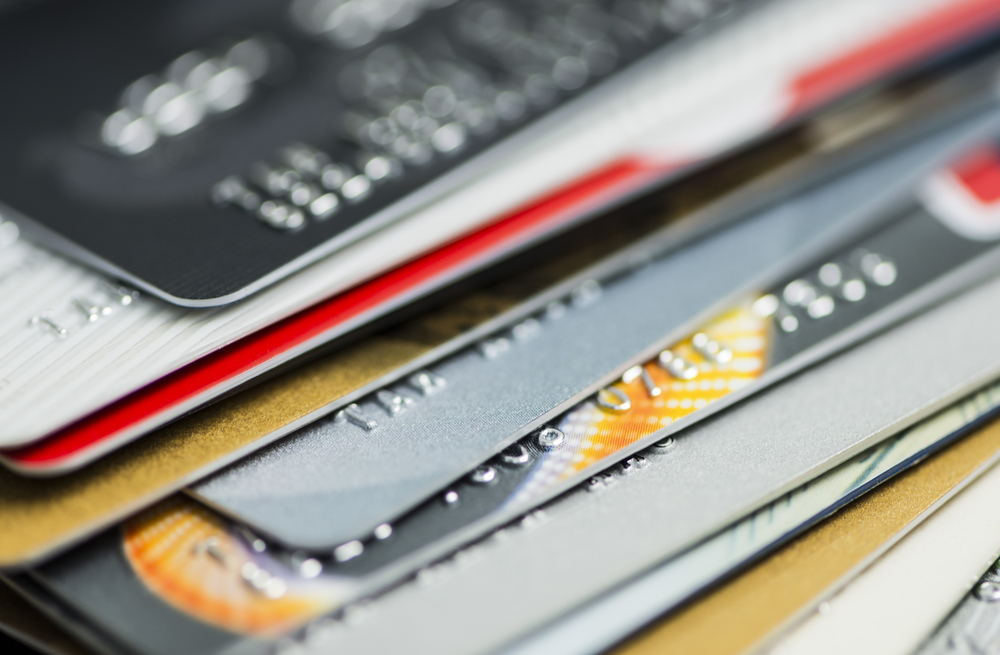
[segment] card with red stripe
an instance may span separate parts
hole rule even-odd
[[[533,209],[508,218],[334,298],[318,304],[203,357],[184,368],[34,444],[0,450],[0,461],[22,473],[47,475],[74,469],[240,384],[358,326],[385,311],[471,271],[536,238],[539,231],[564,216],[584,213],[592,203],[597,205],[619,195],[646,172],[640,167],[621,166],[607,171]],[[858,147],[829,148],[829,142],[814,143],[812,155],[798,156],[772,170],[765,167],[740,188],[735,189],[704,210],[666,230],[666,235],[695,232],[731,220],[775,192],[787,193],[795,184],[808,182],[893,141],[894,136],[941,117],[935,110],[930,118],[918,111],[914,122],[903,120]],[[967,73],[972,87],[982,74],[992,75],[996,64],[989,60],[975,64]],[[933,97],[945,90],[950,101],[959,96],[952,76],[941,87],[931,85],[926,94]],[[989,116],[952,128],[960,133],[979,134],[978,122],[991,123]],[[788,134],[784,139],[789,142],[813,131],[814,122]],[[829,120],[834,114],[817,116],[817,121]],[[955,140],[956,148],[972,136]],[[885,104],[875,102],[881,112]],[[712,176],[710,168],[702,176]]]
[[[750,126],[742,116],[666,114],[647,127],[641,146],[608,149],[607,127],[623,124],[666,99],[660,95],[636,104],[623,116],[621,102],[670,78],[684,79],[683,70],[704,71],[705,53],[694,52],[683,67],[679,64],[636,77],[633,86],[600,112],[588,115],[588,128],[559,148],[548,145],[537,155],[466,188],[419,213],[349,247],[263,293],[225,309],[202,312],[181,311],[85,272],[18,237],[18,223],[7,221],[0,226],[0,284],[12,290],[0,297],[0,333],[5,334],[5,352],[0,352],[0,416],[6,428],[0,438],[9,463],[26,466],[31,453],[46,453],[32,470],[54,472],[77,467],[329,339],[574,222],[684,168],[666,162],[697,161],[726,150],[855,85],[888,73],[962,37],[981,32],[993,19],[994,3],[932,2],[888,15],[864,34],[818,34],[828,46],[776,64],[759,51],[754,64],[782,90],[761,105]],[[534,195],[554,182],[544,175],[526,182],[536,172],[553,167],[576,171],[571,150],[603,151],[604,166],[492,223],[484,207],[510,206],[510,188],[531,188]],[[457,241],[334,299],[308,309],[318,299],[346,289],[401,260],[406,260],[464,233]],[[761,29],[776,29],[803,17],[780,7],[751,16]],[[863,11],[859,6],[843,4],[836,11]]]

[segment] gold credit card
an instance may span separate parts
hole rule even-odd
[[[689,237],[753,207],[780,192],[812,180],[892,142],[940,114],[934,98],[941,90],[934,79],[923,86],[913,81],[839,107],[777,137],[706,169],[677,184],[645,196],[516,257],[512,261],[438,297],[435,308],[348,344],[172,423],[78,471],[57,478],[27,479],[0,468],[0,523],[6,530],[0,545],[0,568],[32,563],[74,543],[315,418],[340,399],[364,389],[479,326],[517,314],[519,306],[546,289],[571,279],[600,259],[668,228],[663,244],[681,234]]]
[[[1000,419],[994,421],[864,495],[801,536],[688,605],[638,634],[614,651],[614,655],[641,655],[669,652],[695,652],[707,655],[735,655],[753,648],[786,623],[812,608],[814,601],[839,580],[860,568],[891,545],[900,535],[955,491],[963,482],[989,468],[1000,455]]]

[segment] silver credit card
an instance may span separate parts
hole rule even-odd
[[[377,526],[397,517],[595,389],[595,385],[611,381],[617,367],[657,343],[683,339],[708,313],[720,309],[719,301],[793,255],[801,259],[779,265],[783,275],[863,225],[879,205],[902,194],[941,163],[941,155],[955,142],[939,137],[911,147],[637,269],[606,279],[581,276],[566,297],[556,296],[536,314],[465,351],[430,365],[425,373],[376,392],[330,418],[303,429],[193,488],[195,496],[288,546],[327,552],[345,542],[369,537]]]
[[[738,518],[750,516],[830,467],[917,423],[1000,372],[1000,352],[990,326],[1000,318],[1000,282],[994,281],[773,388],[676,438],[672,448],[644,452],[648,464],[639,470],[615,470],[612,482],[593,492],[578,491],[546,506],[543,512],[507,526],[497,534],[417,575],[411,582],[349,612],[327,631],[338,653],[389,652],[405,646],[411,652],[482,653],[508,647],[556,619],[678,555],[694,556],[698,550],[687,550]],[[609,641],[642,623],[642,618],[673,607],[707,582],[688,569],[692,579],[661,579],[650,606],[631,608],[630,624]],[[625,616],[591,615],[590,629],[563,651],[598,652],[609,644],[602,629]],[[434,617],[450,616],[446,626]]]
[[[422,561],[439,561],[404,584],[374,600],[345,605],[344,596],[330,596],[339,620],[322,620],[298,632],[294,647],[309,650],[312,637],[337,640],[317,642],[315,652],[415,652],[460,653],[487,652],[540,628],[586,602],[676,556],[837,465],[946,408],[1000,373],[1000,347],[993,329],[1000,317],[1000,281],[993,281],[772,388],[675,438],[673,448],[647,450],[645,467],[612,470],[612,481],[591,492],[588,484],[459,552],[454,546]],[[122,533],[114,531],[30,573],[52,595],[127,650],[150,655],[176,652],[177,635],[183,635],[187,654],[268,652],[270,645],[233,634],[190,606],[168,604],[159,593],[165,586],[142,582],[124,554]],[[182,549],[188,564],[174,560],[165,578],[190,583],[190,576],[232,575],[235,590],[241,586],[239,559],[211,566],[210,554]],[[286,568],[280,579],[321,592],[338,576],[336,572],[306,579]],[[385,575],[365,592],[355,587],[352,598],[360,599],[386,583]],[[227,545],[226,527],[207,533]],[[253,560],[263,566],[266,552]]]
[[[604,652],[671,610],[711,583],[781,544],[914,463],[996,417],[1000,408],[1000,384],[995,383],[897,435],[871,448],[784,496],[777,499],[689,550],[545,627],[529,637],[502,650],[507,655],[560,654],[571,655],[594,654]],[[660,447],[674,447],[671,442]]]

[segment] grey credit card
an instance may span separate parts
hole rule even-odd
[[[614,481],[592,494],[586,484],[523,519],[509,524],[471,548],[425,560],[439,562],[393,590],[360,604],[337,602],[338,620],[323,619],[293,632],[288,652],[387,653],[486,653],[527,634],[692,546],[809,480],[946,407],[1000,373],[1000,343],[994,335],[1000,317],[1000,281],[994,280],[770,389],[675,438],[673,448],[647,450],[645,467],[613,470]],[[126,556],[122,532],[116,529],[28,574],[57,603],[72,610],[112,647],[145,655],[283,652],[281,638],[255,639],[228,629],[192,605],[172,604],[164,600],[163,586],[144,582]],[[209,554],[184,548],[183,554],[204,579],[230,575],[239,581],[239,559],[213,564]],[[319,593],[330,581],[324,576],[297,580],[292,572],[281,574],[289,585],[310,585]],[[216,538],[221,544],[240,531],[215,517]],[[169,576],[184,582],[184,562],[173,559]]]
[[[678,436],[672,449],[647,455],[647,466],[631,472],[615,471],[615,482],[592,494],[581,490],[546,506],[542,520],[512,524],[502,531],[504,537],[484,540],[476,550],[443,561],[424,574],[365,606],[365,621],[338,621],[326,645],[341,653],[433,652],[441,655],[495,652],[640,575],[678,555],[737,518],[744,517],[871,444],[879,442],[920,421],[1000,372],[1000,353],[994,327],[1000,319],[1000,281],[994,280],[842,355],[813,368]],[[591,615],[590,626],[558,649],[537,652],[598,652],[615,642],[614,623],[636,625],[636,616],[655,617],[690,595],[690,590],[659,588],[654,596],[675,597],[659,607],[630,606],[630,615]],[[304,653],[323,652],[306,647]]]
[[[703,38],[742,13],[746,2],[710,1],[688,11],[684,29],[671,28],[639,5],[621,12],[607,5],[515,0],[496,5],[465,1],[342,4],[323,0],[267,1],[202,0],[198,2],[109,0],[99,4],[34,3],[0,21],[0,73],[22,101],[0,108],[6,129],[0,136],[0,193],[6,203],[34,221],[19,221],[48,244],[181,306],[214,306],[238,300],[499,168],[512,151],[530,157],[529,146],[595,102],[594,86],[604,83],[600,98],[620,92],[630,66],[666,48]],[[565,60],[580,67],[561,88],[556,82]],[[515,55],[502,46],[509,37],[520,43]],[[497,29],[510,36],[494,40],[481,36]]]
[[[539,425],[623,363],[662,339],[680,338],[720,301],[792,255],[806,256],[852,232],[872,216],[869,210],[908,188],[949,157],[974,134],[981,135],[990,118],[977,125],[947,132],[900,151],[628,273],[609,279],[578,278],[566,301],[555,306],[562,316],[550,321],[546,312],[429,367],[426,375],[373,393],[336,417],[314,423],[194,487],[194,495],[289,547],[328,551],[341,544],[369,537],[380,524],[391,521]]]

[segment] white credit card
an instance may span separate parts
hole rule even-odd
[[[34,442],[257,330],[469,232],[491,224],[506,229],[489,247],[465,254],[465,259],[412,286],[394,286],[379,306],[368,306],[323,335],[328,339],[443,282],[687,166],[727,150],[848,89],[906,65],[1000,19],[1000,6],[983,0],[799,1],[787,0],[765,4],[743,19],[663,58],[647,60],[631,74],[608,85],[607,101],[587,108],[529,150],[511,154],[487,175],[428,207],[255,296],[233,306],[211,310],[184,310],[107,285],[104,279],[16,237],[16,227],[5,223],[6,244],[0,250],[0,445],[9,448]],[[154,400],[130,409],[132,422],[112,434],[99,435],[103,448],[91,449],[91,458],[180,415],[302,351],[286,349],[249,370],[224,378],[172,404]],[[552,196],[554,191],[569,187],[567,195]]]

